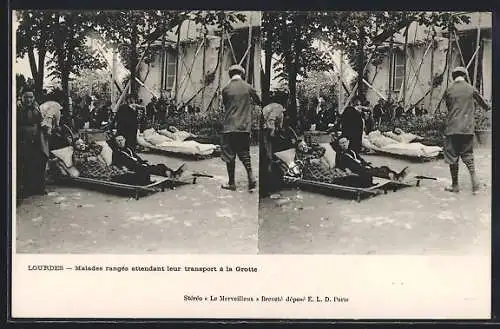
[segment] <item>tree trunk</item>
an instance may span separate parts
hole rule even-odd
[[[429,99],[429,103],[427,108],[430,109],[432,108],[432,103],[434,78],[434,63],[435,45],[436,31],[434,26],[433,24],[432,29],[433,33],[432,34],[431,58],[430,69],[430,76],[431,86]]]
[[[34,89],[36,99],[39,99],[42,93],[43,83],[43,65],[41,71],[39,66],[37,67],[36,59],[34,54],[34,50],[32,46],[30,46],[28,51],[28,55],[29,63],[33,79],[35,84],[34,86],[35,90]],[[45,51],[43,51],[43,60],[45,57]],[[40,50],[39,55],[39,60],[42,53]]]
[[[40,99],[43,94],[44,71],[45,66],[45,62],[46,50],[45,46],[43,46],[39,48],[38,61],[38,70],[37,75],[34,79],[35,83],[35,92],[37,99]]]
[[[363,99],[366,92],[366,88],[363,82],[364,74],[364,64],[365,60],[364,45],[365,39],[364,41],[365,36],[363,27],[361,29],[359,34],[358,45],[358,52],[357,75],[357,83],[358,87],[357,92],[358,96]]]
[[[137,72],[136,68],[138,63],[138,53],[137,49],[138,43],[138,34],[137,27],[134,23],[132,26],[132,32],[130,48],[131,52],[131,58],[130,81],[130,93],[135,97],[137,97],[138,87],[137,89],[137,84],[136,80]]]
[[[262,82],[262,92],[263,104],[268,104],[270,101],[271,74],[272,56],[272,42],[271,31],[267,31],[266,36],[266,40],[264,45],[265,49],[264,78]]]
[[[291,72],[290,70],[288,85],[289,83],[289,91],[288,108],[287,110],[289,114],[290,125],[293,129],[297,130],[297,120],[298,116],[297,101],[297,80],[298,70],[300,66],[299,60],[300,56],[301,48],[299,44],[299,40],[296,34],[295,33],[293,41],[294,45],[293,57],[294,55],[293,61],[291,64]]]

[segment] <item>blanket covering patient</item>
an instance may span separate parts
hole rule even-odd
[[[81,177],[83,177],[111,181],[120,176],[127,175],[128,171],[119,168],[113,165],[108,165],[100,158],[104,147],[94,142],[88,144],[79,137],[74,143],[73,147],[74,149],[72,157],[73,163],[78,170]]]

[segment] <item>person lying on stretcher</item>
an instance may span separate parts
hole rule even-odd
[[[344,170],[349,173],[350,172],[354,173],[362,177],[377,177],[389,179],[395,181],[403,181],[408,173],[407,171],[408,167],[406,167],[401,171],[399,173],[386,166],[374,167],[371,163],[366,161],[362,158],[354,151],[349,148],[350,140],[346,137],[341,137],[338,141],[338,148],[336,151],[336,167]]]
[[[125,168],[134,172],[147,182],[150,178],[150,175],[157,175],[176,179],[183,175],[185,164],[182,164],[178,169],[174,170],[163,164],[151,164],[146,160],[142,159],[135,151],[126,146],[126,137],[119,135],[115,137],[115,146],[112,157],[112,164],[119,168]]]
[[[113,165],[108,166],[102,158],[103,147],[94,142],[87,144],[83,139],[79,138],[74,141],[72,159],[74,165],[78,170],[81,177],[110,181],[115,181],[120,177],[128,176],[128,171]]]
[[[294,162],[296,166],[291,168],[291,174],[294,175],[301,173],[303,179],[327,183],[343,183],[350,184],[346,179],[356,175],[350,174],[343,170],[338,168],[331,168],[325,156],[326,150],[323,146],[315,144],[309,146],[305,141],[300,141],[296,148],[295,158]]]

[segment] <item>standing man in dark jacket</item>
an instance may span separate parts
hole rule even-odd
[[[137,139],[138,120],[138,116],[136,111],[131,105],[133,102],[133,95],[126,95],[126,103],[121,105],[118,109],[115,119],[117,134],[125,137],[126,141],[126,146],[134,150],[136,149]]]
[[[230,82],[222,91],[222,98],[225,111],[223,125],[221,147],[221,158],[226,163],[228,175],[228,185],[222,185],[222,188],[234,191],[236,190],[235,177],[235,160],[237,155],[246,170],[248,178],[248,187],[249,191],[253,191],[256,187],[256,180],[252,171],[250,153],[250,135],[252,123],[252,112],[254,104],[261,105],[260,99],[255,89],[241,78],[245,75],[245,70],[239,65],[232,65],[229,69]]]
[[[342,115],[340,120],[341,124],[342,135],[348,138],[350,142],[350,146],[352,150],[359,154],[361,150],[362,142],[362,137],[364,125],[361,110],[361,100],[355,100],[355,106],[350,106],[346,107]]]
[[[473,154],[473,138],[475,131],[475,108],[474,99],[487,110],[491,109],[475,88],[465,81],[467,74],[467,69],[459,66],[452,71],[453,84],[445,91],[444,97],[448,111],[445,133],[446,138],[444,148],[444,155],[445,161],[449,164],[452,181],[452,186],[444,188],[448,192],[459,192],[458,174],[459,170],[458,161],[460,157],[468,169],[471,178],[473,195],[477,193],[480,187],[475,170]]]
[[[373,117],[374,123],[377,128],[380,126],[384,112],[384,99],[380,98],[378,101],[378,103],[374,106],[373,111]]]

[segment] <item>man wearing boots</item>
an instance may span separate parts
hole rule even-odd
[[[240,159],[246,170],[248,178],[248,187],[249,191],[253,191],[256,187],[257,183],[252,171],[250,153],[250,136],[252,121],[252,111],[254,104],[261,105],[260,99],[255,89],[243,80],[245,70],[239,65],[232,65],[229,69],[230,82],[222,91],[222,98],[225,111],[224,116],[221,146],[221,158],[226,164],[228,175],[228,184],[222,185],[222,188],[234,191],[236,190],[235,175],[235,163],[236,155]]]
[[[446,138],[444,148],[444,157],[446,162],[449,166],[452,180],[452,186],[444,188],[447,191],[457,193],[459,189],[458,177],[459,167],[458,159],[461,158],[468,170],[470,174],[472,185],[472,192],[475,196],[480,189],[480,185],[476,175],[474,163],[473,150],[473,140],[475,128],[475,108],[474,99],[487,110],[491,109],[490,107],[473,86],[466,82],[467,68],[458,66],[452,72],[453,83],[445,92],[444,97],[448,111],[445,133]]]

